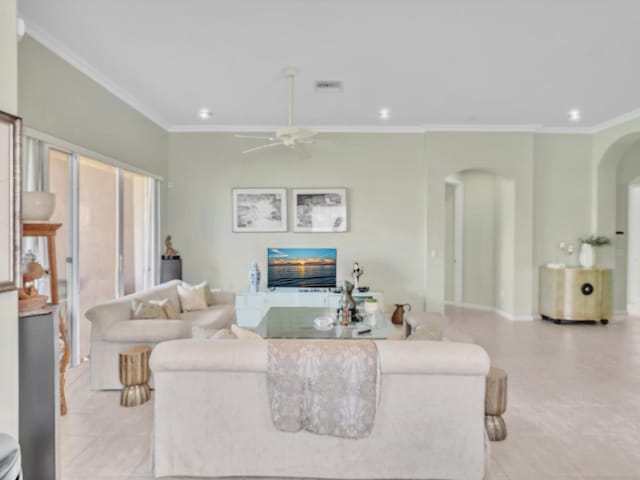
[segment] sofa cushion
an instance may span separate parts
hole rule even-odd
[[[181,306],[182,312],[188,312],[202,310],[207,309],[206,287],[204,283],[196,286],[191,286],[187,284],[179,285],[177,288]]]
[[[132,312],[131,319],[166,319],[168,318],[163,307],[154,301],[147,302],[147,301],[136,299],[132,299]]]
[[[106,341],[115,342],[133,342],[154,343],[176,339],[189,338],[191,335],[190,326],[181,320],[151,319],[147,320],[126,320],[115,323],[106,331],[104,337]]]
[[[232,323],[231,327],[231,331],[238,339],[243,340],[264,340],[261,336],[254,332],[244,328],[238,326]]]
[[[238,338],[231,330],[227,329],[222,329],[210,336],[206,338],[214,340],[238,339]]]
[[[203,338],[211,336],[221,329],[228,328],[235,322],[235,306],[231,304],[212,305],[205,310],[189,312],[182,312],[181,319],[191,325],[192,331],[193,338]]]
[[[150,303],[153,304],[158,305],[162,308],[166,318],[168,319],[179,320],[180,318],[178,311],[173,304],[169,299],[164,299],[162,300],[151,300]]]
[[[216,303],[214,297],[214,293],[210,287],[208,281],[204,281],[196,285],[192,285],[186,282],[183,282],[182,285],[185,288],[191,289],[196,288],[202,288],[205,293],[205,299],[208,307]]]

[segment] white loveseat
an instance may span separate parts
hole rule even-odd
[[[134,345],[146,345],[153,348],[160,342],[177,339],[208,336],[235,323],[235,293],[212,291],[208,303],[208,309],[190,312],[181,312],[180,304],[177,288],[182,282],[178,280],[172,280],[149,289],[92,307],[86,313],[86,317],[92,323],[91,336],[91,389],[96,390],[121,389],[118,368],[118,353],[126,347]],[[168,299],[180,314],[180,320],[153,319],[132,320],[132,299],[149,301]]]
[[[308,432],[286,433],[276,429],[271,420],[267,388],[267,342],[263,340],[191,340],[166,341],[154,349],[150,364],[155,377],[154,471],[156,477],[177,476],[215,477],[301,477],[347,479],[447,479],[480,480],[485,474],[484,394],[489,359],[485,351],[477,345],[451,342],[377,340],[381,372],[380,396],[373,429],[369,437],[356,440],[317,435]]]

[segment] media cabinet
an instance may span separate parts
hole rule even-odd
[[[279,289],[274,291],[242,292],[236,294],[236,313],[238,325],[244,327],[256,327],[271,307],[326,307],[328,311],[332,313],[337,309],[341,297],[341,293],[335,293],[329,290],[297,289]],[[357,303],[362,302],[369,298],[375,298],[378,303],[378,310],[384,311],[383,292],[368,291],[370,292],[354,292],[353,296]]]

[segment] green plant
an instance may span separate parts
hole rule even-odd
[[[598,247],[612,244],[611,243],[611,239],[609,237],[603,236],[591,235],[586,237],[582,237],[579,239],[581,243],[585,243],[590,245],[594,247]]]
[[[364,301],[368,303],[376,303],[378,300],[375,298],[366,298]]]

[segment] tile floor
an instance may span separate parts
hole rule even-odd
[[[607,326],[583,324],[559,325],[541,321],[508,321],[492,313],[449,307],[447,314],[453,324],[469,332],[489,352],[493,364],[505,369],[509,375],[509,396],[506,416],[508,439],[491,443],[492,480],[530,480],[537,479],[605,480],[640,479],[640,319],[622,317],[614,320]],[[119,392],[90,392],[88,363],[69,371],[67,389],[69,412],[61,421],[62,480],[111,479],[150,479],[149,446],[154,401],[137,408],[119,408]]]

